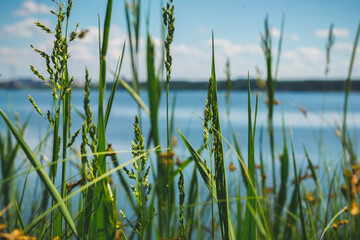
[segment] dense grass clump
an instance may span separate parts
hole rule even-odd
[[[231,131],[231,141],[222,131],[219,104],[215,63],[215,39],[212,33],[211,65],[207,96],[204,100],[204,116],[196,116],[202,120],[203,141],[195,142],[187,137],[182,128],[175,131],[176,93],[170,109],[169,95],[172,67],[171,45],[174,38],[176,9],[172,0],[168,1],[162,10],[162,47],[160,64],[156,65],[155,47],[147,23],[146,30],[146,59],[139,59],[141,0],[124,0],[132,76],[132,84],[128,84],[120,77],[125,49],[125,42],[115,70],[111,72],[114,78],[111,89],[106,88],[106,78],[109,67],[106,60],[108,50],[113,0],[108,1],[101,35],[99,19],[99,75],[97,116],[91,108],[91,79],[86,68],[84,89],[83,112],[77,110],[82,119],[82,126],[73,126],[71,119],[73,112],[71,102],[73,78],[69,72],[68,61],[71,55],[68,51],[69,46],[78,36],[77,25],[74,31],[68,32],[72,2],[54,1],[57,10],[51,12],[58,21],[53,30],[41,23],[34,23],[43,31],[54,36],[55,41],[51,52],[47,53],[31,45],[35,52],[41,55],[46,64],[46,76],[34,66],[30,66],[31,72],[47,85],[52,98],[52,108],[47,110],[41,109],[33,97],[29,96],[30,103],[47,124],[49,130],[37,148],[32,149],[24,139],[29,119],[22,123],[18,116],[13,122],[1,108],[0,114],[8,130],[6,134],[0,132],[0,164],[1,168],[0,193],[0,239],[219,239],[360,239],[360,218],[359,201],[360,187],[359,164],[354,141],[350,137],[347,126],[348,100],[351,88],[351,77],[360,31],[360,24],[355,40],[346,83],[342,126],[337,129],[343,152],[335,171],[328,174],[326,182],[321,182],[317,169],[304,143],[303,149],[308,169],[297,165],[294,144],[298,139],[292,129],[286,129],[283,115],[282,122],[282,144],[280,158],[276,157],[276,134],[274,126],[274,106],[279,104],[275,97],[285,21],[283,17],[276,61],[273,68],[273,48],[269,20],[266,16],[261,43],[266,63],[266,80],[257,79],[266,97],[268,138],[263,138],[263,127],[257,132],[257,112],[259,104],[259,93],[254,104],[251,103],[250,72],[248,78],[247,105],[247,154],[246,159],[230,119],[232,107],[230,101],[231,85],[230,60],[226,63],[225,71],[227,78],[226,113]],[[118,152],[108,140],[108,122],[111,117],[113,102],[120,82],[138,105],[133,127],[134,139],[127,147],[131,146],[132,159],[121,163]],[[32,170],[36,172],[42,194],[41,199],[24,206],[24,195],[29,174]],[[146,63],[148,104],[142,99],[139,78],[139,64],[142,60]],[[159,106],[164,88],[166,95],[166,136],[160,135],[159,114]],[[332,24],[326,46],[325,81],[330,70],[331,49],[335,41]],[[16,163],[23,155],[32,168],[25,172],[25,183],[21,186],[15,186],[16,179],[25,170],[16,168]],[[187,159],[175,159],[176,136],[180,137],[187,151]],[[50,144],[51,157],[46,165],[38,153],[46,142]],[[79,164],[72,176],[68,175],[72,150],[77,152]],[[265,156],[269,156],[272,171],[267,171],[264,163]],[[326,149],[320,133],[319,149]],[[146,123],[150,124],[148,133],[141,130]],[[311,179],[314,187],[303,182],[307,178]],[[270,149],[264,149],[263,141],[268,141]],[[23,219],[24,211],[28,211],[29,219]],[[329,168],[325,160],[322,168]],[[160,147],[166,138],[166,147]],[[290,143],[286,136],[290,131]],[[266,181],[268,175],[272,177],[271,181]],[[106,99],[107,89],[111,93]]]

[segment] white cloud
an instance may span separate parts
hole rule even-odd
[[[48,5],[34,2],[35,1],[24,1],[19,9],[13,12],[13,15],[16,16],[23,17],[32,15],[43,14],[50,14],[50,12],[51,8]]]
[[[16,53],[15,49],[10,48],[6,47],[2,47],[1,49],[0,47],[0,54],[2,57],[0,59],[0,63],[3,64],[9,63],[10,64],[16,64],[17,60],[16,57]]]
[[[312,47],[300,47],[299,49],[299,53],[302,58],[304,58],[305,61],[312,63],[316,63],[321,62],[321,61],[323,57],[323,53],[318,48]]]
[[[210,33],[211,31],[208,27],[200,26],[199,25],[196,29],[196,34],[201,35],[206,33]]]
[[[85,66],[88,67],[90,73],[93,79],[97,79],[99,67],[98,64],[99,59],[98,58],[98,27],[94,26],[84,26],[80,29],[86,32],[83,38],[78,38],[69,44],[69,52],[71,56],[69,63],[70,72],[82,80]],[[107,51],[107,67],[110,69],[115,70],[116,64],[118,59],[121,55],[122,48],[127,35],[117,24],[112,24],[110,31],[109,41]],[[125,53],[121,75],[131,76],[131,67],[129,61],[130,57],[129,42],[127,39],[126,44]],[[145,55],[144,51],[145,41],[140,38],[140,53]],[[111,74],[109,74],[107,79],[111,79]],[[140,60],[144,59],[143,56],[139,56]],[[102,31],[101,36],[102,38]]]
[[[69,51],[73,59],[91,61],[97,60],[98,48],[98,27],[92,26],[88,26],[81,29],[86,32],[83,38],[78,38],[74,41],[70,43],[69,47]],[[123,44],[126,37],[125,31],[124,33],[117,24],[113,24],[111,28],[108,46],[108,50],[107,54],[109,58],[116,59],[120,56]]]
[[[304,47],[302,46],[295,50],[291,50],[284,52],[284,58],[287,59],[291,60],[298,63],[299,65],[314,64],[321,62],[321,61],[323,57],[323,53],[318,48],[312,47]]]
[[[335,42],[334,47],[334,49],[342,51],[351,51],[353,47],[352,44],[351,44],[347,42]]]
[[[111,29],[110,32],[108,48],[108,56],[112,57],[115,60],[117,60],[121,54],[122,49],[125,39],[127,39],[127,34],[121,29],[119,25],[115,24],[114,24]],[[141,39],[140,43],[142,46],[142,42],[143,42]],[[128,45],[128,39],[126,42],[127,42]],[[128,50],[130,49],[125,49]]]
[[[25,48],[23,47],[19,48],[1,47],[0,50],[0,56],[1,56],[0,60],[0,64],[10,66],[8,65],[20,67],[25,67],[24,64],[25,63],[27,58],[31,55],[32,51],[30,48]]]
[[[226,55],[231,56],[235,55],[239,53],[241,53],[262,54],[262,50],[259,44],[237,44],[223,38],[216,38],[215,41],[215,47],[219,47],[225,54]],[[207,42],[209,46],[211,44],[211,40]]]
[[[284,52],[283,57],[284,61],[280,62],[279,76],[282,78],[293,78],[312,77],[321,76],[324,63],[325,56],[321,50],[315,47],[309,47],[301,46],[296,49],[288,50]]]
[[[297,34],[291,34],[290,36],[290,40],[294,41],[298,41],[299,37]]]
[[[35,19],[29,18],[23,20],[15,22],[11,24],[6,25],[2,28],[1,32],[3,37],[29,37],[33,36],[33,33],[36,27],[34,23],[35,21]]]
[[[347,29],[334,29],[334,35],[337,37],[348,38],[350,34],[349,35],[349,30]]]
[[[334,49],[341,51],[348,52],[352,52],[353,48],[353,44],[346,42],[335,42]],[[357,47],[356,53],[360,54],[360,47]]]
[[[285,50],[280,64],[279,75],[280,78],[323,78],[324,76],[326,56],[325,55],[325,49],[305,46],[301,46],[297,48],[289,50]],[[338,43],[335,43],[334,50],[331,54],[330,69],[329,78],[335,78],[337,79],[346,77],[348,70],[352,45],[345,42]],[[354,67],[353,78],[359,78],[360,75],[359,68]],[[354,66],[360,66],[360,59],[355,58]],[[358,48],[356,53],[360,53],[360,48]]]
[[[347,69],[349,66],[349,60],[347,59],[343,59],[342,61],[341,59],[340,66],[343,67],[345,69]]]
[[[174,54],[182,57],[193,58],[205,59],[209,56],[198,48],[193,46],[191,46],[184,44],[175,44],[173,45],[171,50]]]
[[[271,28],[270,32],[272,36],[272,37],[277,38],[279,38],[281,35],[281,31],[278,29],[274,27],[272,28]]]
[[[75,44],[77,45],[70,45],[69,48],[69,52],[71,53],[71,57],[72,59],[90,61],[95,61],[96,59],[96,58],[92,53],[91,49],[87,46],[79,44]]]
[[[349,35],[349,30],[344,28],[339,29],[335,28],[333,30],[335,37],[344,38],[348,38],[350,34]],[[323,38],[327,38],[329,33],[329,30],[327,29],[318,29],[316,30],[315,31],[315,36],[318,37]]]
[[[0,29],[0,38],[17,37],[31,37],[41,32],[43,33],[34,23],[34,22],[38,22],[40,20],[33,18],[28,18],[21,20],[10,24],[4,25],[2,29]],[[41,21],[44,25],[48,25],[48,21],[44,20]]]
[[[319,61],[322,56],[322,54],[321,50],[315,47],[308,47],[302,46],[297,49],[293,50],[289,50],[285,52],[284,53],[284,58],[293,59],[299,59],[297,58],[303,59],[308,62],[314,62]]]
[[[270,33],[273,38],[280,38],[281,34],[281,30],[277,28],[274,27],[270,29]],[[298,35],[293,33],[294,34],[290,34],[290,35],[285,32],[287,31],[284,31],[283,36],[284,38],[288,38],[292,41],[296,41],[300,38],[299,37]]]

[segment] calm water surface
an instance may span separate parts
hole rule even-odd
[[[304,93],[296,92],[277,92],[276,99],[281,103],[275,107],[274,116],[276,155],[281,153],[283,145],[282,130],[282,116],[284,117],[287,139],[289,145],[290,135],[289,125],[292,125],[295,151],[300,168],[306,169],[306,163],[302,143],[305,145],[315,165],[324,166],[323,161],[327,162],[331,168],[320,170],[320,178],[325,177],[325,170],[331,170],[337,166],[341,156],[342,146],[340,141],[335,132],[337,124],[341,124],[343,111],[344,99],[344,93],[336,93],[308,92]],[[24,138],[34,150],[48,130],[49,126],[46,120],[37,115],[28,99],[30,93],[43,113],[52,108],[52,97],[49,91],[39,90],[0,90],[0,108],[7,112],[17,112],[23,122],[31,114],[31,119]],[[178,139],[178,144],[175,150],[177,156],[184,160],[189,155],[177,134],[177,127],[186,136],[196,149],[202,144],[203,134],[202,121],[207,91],[179,91],[178,93],[170,92],[170,102],[176,96],[176,104],[174,114],[174,134]],[[113,149],[117,151],[127,151],[118,155],[121,162],[131,159],[130,149],[133,136],[133,127],[134,117],[138,113],[136,104],[126,91],[118,91],[115,98],[106,133],[108,142],[113,144]],[[230,117],[226,115],[225,92],[220,91],[218,95],[221,118],[221,125],[224,137],[232,141],[230,122],[239,140],[245,158],[247,155],[247,92],[232,92]],[[264,100],[266,96],[260,92],[259,99],[256,141],[256,159],[258,163],[260,129],[263,128],[263,152],[266,169],[271,169],[267,130],[266,126],[267,108]],[[350,136],[354,139],[355,152],[359,152],[359,145],[357,139],[360,134],[360,93],[351,93],[349,101],[348,124]],[[159,115],[159,121],[162,147],[166,147],[166,123],[165,92],[162,97]],[[74,90],[72,97],[72,108],[83,112],[83,90]],[[72,133],[81,128],[83,120],[74,110],[71,117]],[[141,111],[142,125],[145,141],[148,137],[150,121],[146,113]],[[21,154],[16,164],[19,168],[19,172],[28,170],[30,165]],[[98,96],[94,90],[91,94],[91,106],[96,122]],[[48,141],[38,154],[43,158],[51,158],[51,145]],[[238,165],[237,160],[224,141],[226,156],[226,165],[233,161]],[[76,181],[77,169],[70,168],[68,176],[75,176]],[[6,130],[5,123],[0,118],[0,129],[3,134]],[[24,177],[19,177],[16,181],[19,186],[23,185]],[[36,181],[28,181],[28,188],[36,186]],[[255,105],[255,91],[252,95],[253,114]],[[147,104],[148,98],[144,92],[141,97]],[[79,149],[80,143],[80,136],[74,145]],[[323,151],[319,150],[320,138],[323,143]],[[30,179],[36,179],[36,173],[30,173]],[[185,170],[185,174],[190,178],[192,171]],[[271,174],[267,174],[269,185],[271,181]],[[27,191],[27,197],[32,196],[32,191]],[[75,158],[72,163],[79,163],[79,159]],[[307,110],[305,115],[300,109]],[[322,130],[322,139],[320,136],[321,128]],[[275,163],[278,167],[279,160]],[[189,165],[189,170],[193,167]]]

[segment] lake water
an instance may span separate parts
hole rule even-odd
[[[290,144],[290,132],[289,127],[290,121],[293,131],[293,135],[296,158],[300,168],[304,169],[307,164],[302,146],[303,142],[314,164],[322,166],[325,158],[331,168],[338,165],[342,152],[341,140],[335,135],[336,123],[341,124],[343,113],[344,93],[326,93],[325,95],[321,92],[277,92],[276,99],[281,103],[275,107],[274,117],[276,157],[282,152],[282,114],[284,117],[288,144]],[[18,113],[23,122],[30,113],[31,119],[25,135],[26,140],[32,148],[36,147],[47,131],[49,126],[47,122],[35,112],[28,98],[30,93],[43,113],[52,108],[52,97],[49,91],[39,90],[0,90],[0,108],[7,112],[10,107],[12,112]],[[202,143],[203,135],[202,121],[198,116],[203,117],[207,91],[178,91],[176,95],[175,124],[197,149]],[[121,90],[116,93],[110,117],[106,134],[108,142],[113,144],[113,149],[117,151],[130,151],[133,137],[133,127],[134,117],[137,112],[137,105],[127,92]],[[233,128],[239,140],[245,159],[247,155],[247,92],[231,92],[231,105],[230,120]],[[263,135],[264,141],[263,151],[266,169],[270,172],[271,167],[266,123],[267,115],[267,108],[264,100],[267,96],[260,92],[258,114],[256,141],[255,145],[256,151],[256,162],[258,162],[260,128],[264,127]],[[351,93],[349,100],[348,123],[348,128],[350,135],[354,140],[355,151],[359,152],[359,144],[356,139],[360,136],[360,93]],[[220,91],[218,95],[223,135],[232,142],[232,137],[225,106],[225,92]],[[166,147],[166,123],[165,92],[162,97],[159,113],[159,122],[162,146]],[[83,111],[83,90],[74,90],[72,97],[72,108]],[[189,156],[175,129],[174,135],[178,137],[178,145],[175,149],[175,153],[183,160]],[[72,116],[72,133],[81,128],[82,120],[77,113],[73,111]],[[142,111],[142,125],[145,141],[148,137],[149,129],[149,117]],[[95,120],[97,115],[97,94],[94,90],[91,94],[91,104]],[[226,156],[226,162],[227,166],[233,160],[238,167],[237,161],[224,141]],[[40,155],[51,157],[51,144],[49,143],[41,150]],[[323,131],[323,157],[320,157],[319,144],[321,127]],[[120,162],[131,159],[131,153],[122,153],[118,155]],[[0,130],[3,134],[6,130],[5,123],[0,118]],[[20,171],[26,171],[31,166],[26,160]],[[255,103],[255,91],[252,95],[253,114]],[[35,181],[28,181],[29,188],[35,187]],[[147,103],[148,99],[146,94],[143,90],[142,98]],[[190,179],[191,171],[185,171],[186,179]],[[23,178],[18,177],[17,182],[22,187]],[[81,138],[81,133],[75,144],[78,148]],[[175,93],[171,91],[169,98],[171,102]],[[320,171],[320,179],[325,176],[324,171]],[[307,115],[300,111],[300,107],[306,110]],[[35,178],[36,173],[32,173],[29,178]],[[325,101],[324,110],[322,111],[323,98]],[[71,175],[77,174],[73,168]],[[267,182],[271,183],[270,174]],[[23,164],[21,160],[16,165]],[[26,196],[32,196],[29,191]],[[279,160],[275,163],[278,167]],[[76,158],[75,163],[80,162]],[[192,168],[191,164],[188,168]]]
[[[282,150],[282,114],[284,115],[286,130],[289,134],[289,123],[293,127],[295,149],[303,141],[310,152],[315,156],[318,148],[320,127],[324,129],[324,148],[332,154],[337,153],[342,148],[338,138],[334,133],[337,123],[342,124],[344,93],[326,93],[324,97],[322,92],[278,92],[275,97],[281,103],[274,110],[274,124],[276,136],[276,145],[278,149]],[[25,136],[31,146],[35,147],[38,140],[42,138],[48,128],[47,122],[35,112],[27,97],[30,93],[43,113],[52,108],[52,96],[48,91],[38,90],[0,90],[0,108],[7,112],[10,107],[13,112],[17,112],[23,122],[28,115],[32,114],[30,123]],[[194,146],[200,146],[203,133],[201,119],[203,115],[207,91],[179,91],[176,98],[175,117],[175,124],[188,138]],[[110,116],[106,135],[109,142],[118,150],[130,149],[133,132],[132,125],[134,121],[134,117],[137,113],[137,107],[134,101],[126,91],[118,91],[115,97],[112,111]],[[239,139],[244,151],[246,150],[247,134],[247,92],[231,92],[231,104],[230,121]],[[351,136],[358,135],[360,128],[360,93],[351,93],[349,100],[348,125]],[[259,98],[258,117],[257,123],[258,135],[260,131],[260,127],[264,127],[264,140],[268,139],[266,130],[267,108],[264,100],[266,96],[260,92]],[[231,131],[226,113],[225,100],[225,93],[220,91],[218,95],[222,129],[224,136],[229,138]],[[165,92],[162,97],[162,101],[159,112],[159,123],[162,142],[165,146],[166,140],[166,119]],[[74,90],[72,97],[72,107],[83,112],[83,90]],[[77,113],[73,111],[72,116],[72,133],[81,128],[82,120]],[[96,122],[98,95],[94,90],[91,94],[91,106]],[[149,130],[149,117],[142,111],[142,127],[146,140]],[[0,124],[0,130],[3,131],[7,128],[1,119]],[[254,114],[255,100],[255,93],[253,93],[252,103],[253,107],[252,111]],[[142,98],[147,104],[148,98],[144,91]],[[170,108],[174,92],[169,93]],[[300,106],[308,112],[306,117],[300,110]],[[324,110],[322,114],[322,103],[325,96]],[[184,146],[180,143],[179,149]],[[265,140],[265,147],[265,151],[267,147]]]

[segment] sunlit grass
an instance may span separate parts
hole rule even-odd
[[[198,126],[204,133],[204,142],[194,142],[183,133],[183,128],[175,132],[176,93],[170,110],[169,97],[172,61],[171,50],[175,25],[176,2],[169,1],[163,9],[163,38],[160,64],[156,65],[155,43],[146,25],[146,59],[139,59],[141,0],[125,1],[125,12],[128,34],[128,49],[124,43],[115,71],[111,71],[114,79],[111,89],[106,89],[106,76],[111,66],[107,66],[106,58],[108,51],[113,1],[108,0],[102,31],[99,17],[99,75],[97,117],[90,108],[91,78],[85,68],[84,105],[80,115],[83,121],[81,126],[74,126],[71,122],[71,99],[73,79],[68,70],[68,46],[77,36],[77,27],[69,34],[69,21],[72,4],[71,0],[66,3],[54,1],[58,10],[52,12],[58,21],[53,31],[41,23],[35,24],[47,33],[54,35],[55,41],[51,53],[46,53],[32,46],[35,51],[43,57],[46,64],[46,77],[34,65],[29,68],[48,87],[53,101],[51,110],[40,109],[31,95],[29,99],[34,109],[47,123],[51,138],[51,160],[45,164],[40,161],[37,151],[42,145],[32,150],[23,138],[29,119],[20,124],[21,120],[11,121],[1,108],[0,114],[8,130],[7,134],[0,133],[1,189],[0,238],[14,235],[19,228],[22,236],[33,236],[39,239],[251,239],[343,239],[350,236],[354,239],[360,238],[358,227],[360,223],[359,204],[360,184],[358,159],[348,132],[346,120],[353,65],[360,31],[360,24],[355,40],[346,81],[343,125],[339,134],[343,150],[343,156],[335,166],[340,166],[322,183],[304,143],[303,148],[309,171],[297,165],[294,142],[299,142],[296,132],[291,132],[290,143],[286,137],[290,130],[285,127],[284,112],[282,118],[282,141],[281,156],[277,159],[276,148],[275,130],[273,120],[277,79],[285,21],[283,17],[275,65],[273,69],[273,49],[269,18],[265,18],[265,28],[261,40],[267,68],[266,80],[262,84],[266,97],[268,138],[263,138],[263,127],[257,135],[257,111],[259,103],[258,94],[254,105],[248,76],[247,102],[240,103],[247,107],[248,132],[246,157],[231,125],[230,116],[232,108],[229,98],[231,87],[230,62],[226,66],[227,83],[226,104],[227,122],[220,119],[220,114],[215,64],[215,38],[212,34],[211,62],[207,97],[204,101],[205,116],[196,116],[204,122]],[[124,163],[120,163],[117,152],[107,140],[108,122],[111,118],[112,108],[119,83],[125,87],[137,105],[137,114],[134,125],[134,141],[125,147],[132,147],[133,158]],[[27,186],[28,175],[35,170],[43,190],[42,200],[24,207],[24,193]],[[80,142],[79,158],[81,163],[72,176],[67,176],[70,157],[70,148],[76,141]],[[132,87],[120,77],[125,50],[129,49],[132,74]],[[138,61],[146,62],[147,91],[148,101],[141,99]],[[186,148],[188,157],[185,161],[176,160],[173,138],[178,133]],[[164,88],[166,91],[166,126],[159,125],[159,106]],[[326,51],[325,80],[329,71],[330,51],[334,41],[331,26]],[[31,169],[15,169],[15,163],[24,153],[26,161],[31,162]],[[229,123],[231,131],[229,140],[220,128]],[[23,186],[15,186],[14,179],[26,175]],[[264,156],[269,156],[271,171],[264,167]],[[310,177],[316,187],[312,188],[303,182]],[[31,212],[30,221],[22,219],[24,211]],[[142,125],[149,122],[149,133],[141,131]],[[125,206],[117,204],[120,199],[130,204]],[[269,141],[269,150],[263,147],[263,141]],[[166,136],[160,135],[160,130],[166,127]],[[272,183],[266,182],[267,175],[272,176]],[[329,164],[325,161],[321,169],[327,169]],[[110,90],[109,98],[105,100],[106,90]],[[320,135],[319,148],[327,147],[322,145]],[[166,138],[166,148],[161,146]],[[227,162],[229,154],[234,158]],[[276,161],[281,163],[276,169]],[[229,191],[236,188],[235,194]]]

